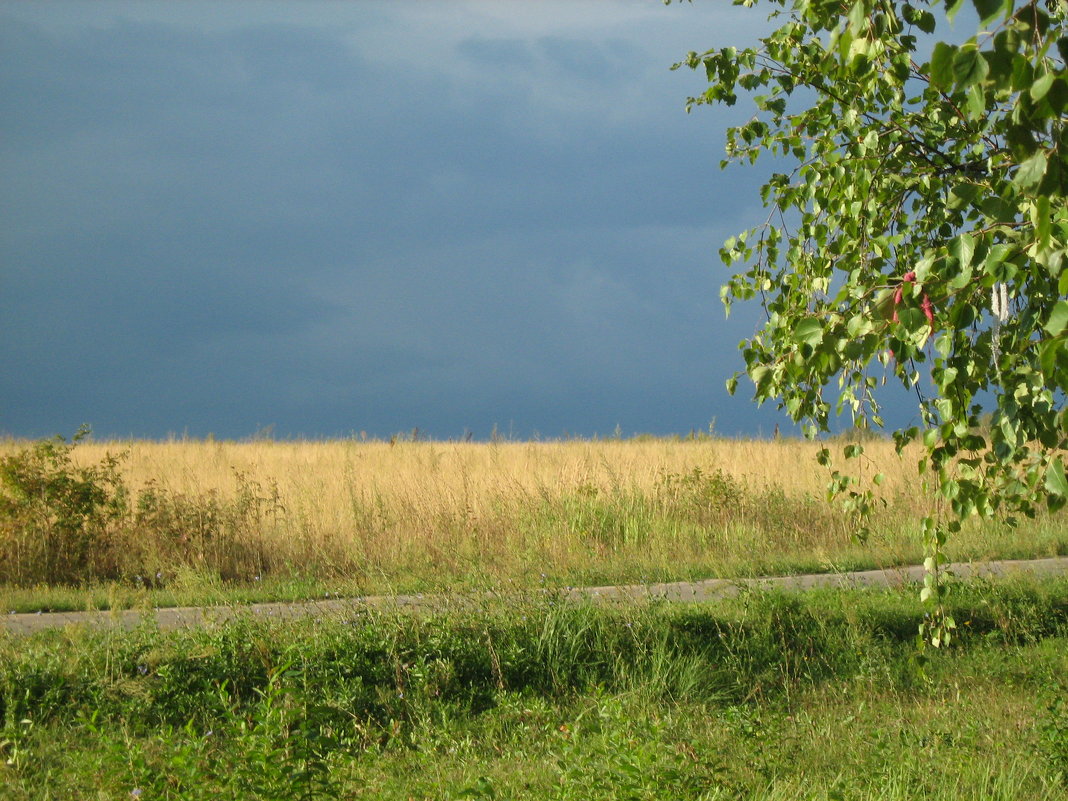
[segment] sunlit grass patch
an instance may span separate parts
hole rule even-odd
[[[1056,703],[1068,689],[1068,586],[1065,579],[1037,580],[962,583],[950,597],[964,630],[955,648],[918,663],[912,646],[920,612],[911,593],[900,591],[820,591],[804,595],[753,593],[714,605],[628,604],[606,607],[541,600],[488,599],[479,607],[411,611],[367,610],[339,620],[277,623],[245,620],[208,629],[168,633],[146,628],[132,632],[61,630],[0,642],[1,785],[5,799],[127,797],[135,789],[148,798],[702,798],[1065,798],[1063,734],[1068,730],[1068,711]]]

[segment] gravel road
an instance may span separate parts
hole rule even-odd
[[[71,626],[134,628],[150,621],[163,630],[212,625],[243,616],[289,619],[343,615],[366,608],[430,608],[476,603],[485,596],[452,598],[440,596],[400,595],[256,604],[221,607],[184,607],[91,612],[35,613],[13,613],[0,616],[0,629],[13,634],[30,634],[52,628]],[[747,589],[774,588],[799,591],[820,587],[886,587],[921,582],[924,574],[922,565],[888,569],[744,579],[711,579],[700,581],[598,587],[564,588],[559,591],[563,597],[572,600],[588,599],[610,601],[653,599],[689,602],[704,602],[736,595]],[[1068,573],[1068,556],[1032,560],[1011,560],[952,564],[946,568],[959,578],[1008,576],[1017,573],[1052,575]]]

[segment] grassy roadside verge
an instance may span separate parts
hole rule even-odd
[[[369,611],[344,621],[279,624],[245,621],[206,631],[57,632],[0,641],[5,798],[79,798],[637,798],[641,799],[810,798],[1067,798],[1068,778],[1068,578],[962,583],[950,597],[962,629],[961,646],[918,663],[912,645],[919,614],[912,591],[817,591],[803,595],[756,593],[708,606],[633,605],[606,607],[550,602],[488,604],[481,610],[416,615]]]
[[[369,582],[365,579],[325,579],[312,576],[271,576],[251,582],[223,582],[218,576],[191,571],[183,573],[165,586],[157,588],[117,581],[78,585],[0,586],[0,613],[73,612],[115,610],[139,610],[147,612],[168,607],[233,606],[271,602],[295,602],[409,594],[511,593],[570,587],[655,584],[660,582],[699,581],[710,578],[754,578],[886,569],[922,563],[920,551],[889,561],[859,550],[854,558],[834,561],[801,558],[741,564],[735,570],[720,563],[712,565],[678,565],[660,570],[621,565],[618,570],[587,570],[548,573],[500,582],[492,575],[462,581],[441,577],[435,580],[383,581]],[[960,561],[1023,560],[1068,555],[1068,534],[1063,548],[1055,537],[1041,543],[1012,541],[977,552],[966,548],[949,548],[950,553],[961,554]]]

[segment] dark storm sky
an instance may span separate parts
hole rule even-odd
[[[758,171],[719,170],[724,128],[747,110],[684,110],[685,98],[702,90],[702,75],[668,69],[690,50],[754,43],[765,15],[717,2],[665,7],[657,0],[645,2],[397,2],[338,3],[0,3],[0,432],[28,437],[70,432],[87,421],[98,435],[246,437],[269,425],[277,436],[386,435],[415,428],[436,437],[487,436],[494,425],[518,437],[688,431],[715,423],[722,434],[769,432],[780,416],[724,391],[724,379],[741,365],[736,342],[755,328],[752,308],[725,319],[717,289],[726,276],[716,254],[722,240],[761,218]]]

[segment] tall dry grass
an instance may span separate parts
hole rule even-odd
[[[801,440],[669,439],[640,438],[624,440],[477,443],[463,442],[260,441],[246,442],[204,441],[115,441],[79,443],[74,453],[77,462],[90,465],[108,454],[125,453],[121,470],[133,490],[159,480],[176,491],[233,493],[235,472],[277,484],[284,497],[310,502],[317,514],[327,510],[346,514],[353,494],[415,499],[420,507],[438,509],[453,507],[459,501],[483,510],[496,499],[513,494],[555,494],[591,485],[607,491],[625,484],[649,493],[665,475],[720,470],[754,491],[775,487],[790,496],[823,495],[829,473],[814,460],[821,444]],[[896,454],[892,442],[877,440],[865,444],[865,456],[856,462],[869,477],[881,471],[887,478],[882,488],[890,497],[920,495],[914,457]],[[7,442],[1,452],[11,452],[18,443]]]
[[[122,454],[118,468],[127,493],[128,512],[110,535],[115,552],[100,577],[168,576],[185,569],[206,571],[229,580],[252,581],[267,574],[344,577],[372,590],[510,581],[524,584],[659,579],[900,563],[919,556],[914,522],[931,504],[917,476],[914,456],[896,454],[890,441],[866,441],[864,457],[849,463],[868,482],[878,472],[886,477],[878,492],[885,502],[872,522],[873,534],[868,544],[854,543],[855,521],[823,499],[829,472],[815,463],[819,444],[795,440],[649,439],[495,443],[343,441],[303,442],[140,441],[80,442],[71,453],[76,465],[91,466],[109,455]],[[1061,550],[1066,538],[1048,521],[1009,536],[987,524],[959,537],[961,556]],[[0,444],[0,455],[15,453],[28,443]],[[6,581],[21,581],[11,570],[0,564]]]

